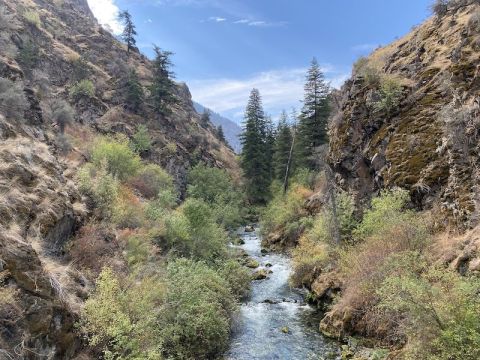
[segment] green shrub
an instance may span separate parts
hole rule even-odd
[[[398,107],[403,96],[403,92],[401,84],[396,80],[392,78],[388,77],[384,77],[381,81],[380,90],[380,100],[375,103],[374,106],[375,110],[381,112],[386,112],[387,115],[390,116],[394,110]]]
[[[33,10],[28,10],[23,13],[23,16],[27,23],[34,26],[34,27],[39,28],[41,27],[41,20],[39,15],[37,11]]]
[[[157,325],[159,309],[163,301],[165,288],[162,282],[157,277],[148,277],[141,279],[128,279],[121,281],[110,268],[104,268],[97,280],[95,292],[85,303],[79,324],[81,330],[87,337],[90,345],[103,349],[104,359],[123,359],[130,360],[139,359],[158,360],[162,359],[161,353],[162,339]]]
[[[74,120],[75,112],[69,104],[69,103],[63,100],[57,100],[52,102],[51,106],[52,116],[52,121],[56,123],[59,128],[61,133],[63,134],[65,129],[66,125],[72,123]]]
[[[478,320],[480,316],[480,282],[478,278],[471,278],[463,277],[453,271],[432,267],[425,271],[418,265],[426,262],[419,261],[417,257],[404,257],[395,257],[388,266],[398,269],[384,281],[378,292],[379,296],[382,300],[379,307],[390,312],[391,317],[401,313],[402,324],[408,339],[404,352],[404,358],[411,359],[441,360],[458,359],[472,360],[480,358],[480,324]]]
[[[361,57],[356,62],[353,67],[353,74],[358,75],[363,77],[367,85],[374,87],[377,87],[380,83],[382,78],[379,69],[378,69],[370,63],[369,59],[365,57]]]
[[[28,102],[24,93],[22,85],[20,83],[16,83],[4,78],[0,78],[0,112],[5,115],[6,119],[19,120],[23,120],[25,113],[29,106]]]
[[[139,200],[131,191],[131,190],[124,186],[123,185],[120,189],[117,199],[113,208],[112,220],[118,227],[123,229],[127,228],[134,229],[141,227],[145,222],[145,215],[144,206]]]
[[[73,82],[80,82],[88,78],[90,74],[90,67],[84,57],[76,57],[72,62],[72,78]]]
[[[236,308],[235,298],[230,291],[229,284],[214,270],[204,264],[184,259],[179,259],[169,264],[167,270],[167,280],[168,288],[165,308],[159,319],[166,357],[177,359],[213,359],[222,354],[227,348],[229,341],[231,315]]]
[[[101,216],[107,218],[111,217],[118,197],[119,187],[118,183],[112,175],[107,172],[107,163],[103,162],[97,167],[92,164],[87,164],[79,170],[79,188],[84,194],[89,195],[92,199]]]
[[[284,229],[289,225],[293,225],[293,228],[298,228],[299,220],[307,215],[304,205],[306,200],[311,194],[311,190],[299,185],[294,185],[293,184],[285,196],[282,192],[276,194],[263,213],[261,224],[261,229],[264,234],[269,234],[275,231]]]
[[[225,231],[218,226],[213,217],[208,204],[198,199],[187,199],[183,205],[173,213],[166,218],[166,237],[168,245],[177,254],[181,256],[190,257],[197,260],[205,260],[211,262],[225,257],[226,251],[227,237]]]
[[[23,71],[29,75],[32,74],[33,70],[37,64],[40,59],[40,56],[38,47],[35,43],[30,40],[25,40],[19,50],[17,57],[17,61],[21,66]]]
[[[147,263],[152,253],[152,240],[148,234],[142,233],[134,233],[126,239],[126,248],[125,246],[127,263],[131,269],[139,268]]]
[[[245,267],[240,265],[237,261],[233,260],[228,260],[220,265],[219,272],[223,279],[225,279],[229,285],[230,290],[233,295],[238,299],[242,299],[248,295],[250,289],[251,279],[251,274]]]
[[[133,135],[132,142],[132,147],[136,152],[140,154],[146,152],[150,150],[152,146],[152,143],[150,135],[149,135],[147,127],[144,125],[140,125],[137,130],[137,132]]]
[[[226,171],[219,169],[199,164],[190,170],[188,177],[188,184],[187,191],[189,196],[193,198],[200,199],[211,205],[212,212],[217,222],[227,228],[233,228],[240,225],[242,218],[242,196],[234,187],[232,180]]]
[[[85,79],[77,82],[70,87],[69,92],[70,98],[75,101],[77,101],[81,99],[86,99],[93,98],[95,95],[95,87],[92,81],[88,80],[89,79]]]
[[[294,184],[300,185],[309,189],[314,189],[317,178],[318,173],[314,171],[307,168],[300,168],[296,170],[294,175],[291,180],[291,183]]]
[[[93,164],[99,166],[102,162],[106,162],[108,172],[115,177],[122,181],[134,176],[141,167],[141,161],[139,156],[130,148],[128,139],[124,136],[119,135],[115,138],[105,137],[101,137],[97,138],[94,144],[91,155]]]
[[[142,194],[145,198],[150,199],[156,198],[161,192],[168,192],[174,194],[175,192],[173,181],[172,177],[162,168],[155,164],[149,164],[140,168],[136,175],[129,181],[132,186]]]

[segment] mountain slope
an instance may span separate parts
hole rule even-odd
[[[237,154],[241,152],[241,145],[239,137],[242,132],[242,128],[236,123],[230,119],[226,118],[196,102],[194,102],[194,106],[196,111],[201,114],[206,110],[210,110],[210,119],[212,123],[216,126],[222,126],[225,136],[225,137],[230,145],[234,150]]]
[[[120,82],[130,67],[136,70],[143,85],[148,86],[152,77],[152,63],[144,56],[135,52],[127,57],[125,46],[100,27],[93,17],[85,0],[0,0],[0,6],[0,140],[0,321],[0,357],[24,359],[71,359],[82,346],[82,340],[75,332],[74,324],[92,285],[89,277],[76,270],[64,255],[66,243],[81,226],[92,219],[88,199],[81,195],[76,185],[78,170],[90,156],[89,148],[94,138],[100,135],[133,137],[141,125],[146,126],[152,143],[151,150],[142,153],[143,161],[162,165],[174,178],[180,193],[185,193],[186,174],[189,168],[200,161],[226,170],[238,178],[239,172],[233,152],[216,138],[215,134],[199,125],[199,115],[195,112],[188,87],[179,83],[174,91],[179,101],[167,115],[156,114],[146,105],[137,115],[124,108]],[[78,98],[72,97],[80,64],[94,90],[84,88],[85,95]],[[67,110],[66,102],[74,109],[63,134],[61,119],[53,113],[60,104]],[[116,241],[114,235],[106,233],[104,242]]]

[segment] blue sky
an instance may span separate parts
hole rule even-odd
[[[251,88],[258,87],[262,95],[266,111],[276,118],[282,108],[301,107],[304,73],[314,55],[323,67],[326,76],[336,88],[349,76],[353,62],[360,56],[367,54],[379,45],[386,44],[403,35],[430,15],[429,8],[432,0],[192,0],[87,0],[99,22],[111,28],[115,34],[121,29],[116,19],[117,10],[128,9],[132,15],[139,33],[137,43],[141,51],[151,56],[153,43],[174,52],[173,60],[178,81],[185,81],[190,87],[194,100],[240,123]]]

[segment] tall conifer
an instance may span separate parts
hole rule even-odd
[[[134,23],[133,23],[131,15],[128,10],[124,10],[126,11],[122,11],[119,15],[120,20],[123,21],[124,27],[123,31],[121,35],[122,39],[124,40],[127,45],[127,54],[129,55],[131,50],[135,47],[136,43],[136,41],[135,37],[137,34]]]
[[[274,167],[275,179],[280,181],[284,181],[284,180],[289,159],[290,151],[292,143],[292,131],[288,123],[288,116],[284,109],[281,115],[278,126],[277,131],[275,142],[274,153]]]

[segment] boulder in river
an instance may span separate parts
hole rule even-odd
[[[250,225],[246,225],[244,231],[247,232],[254,232],[255,230],[254,226]]]
[[[254,269],[259,267],[260,266],[259,262],[254,259],[251,258],[247,260],[245,264],[246,267]]]
[[[261,280],[266,279],[268,274],[266,270],[264,269],[260,269],[256,271],[252,274],[252,279],[255,280]]]

